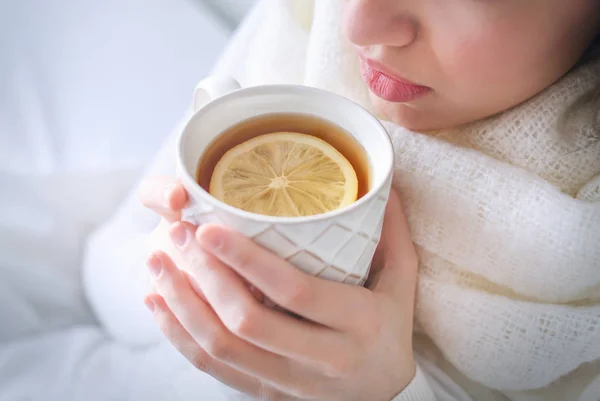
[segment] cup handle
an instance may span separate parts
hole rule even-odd
[[[192,102],[193,113],[195,113],[212,101],[222,96],[240,89],[241,85],[232,77],[224,75],[208,76],[197,84],[194,90]],[[196,216],[210,211],[205,209],[210,206],[200,204],[190,195],[189,203],[182,211],[182,221],[186,221],[198,225],[201,223]],[[180,167],[179,165],[177,175],[181,175]]]
[[[195,88],[193,98],[193,108],[194,114],[213,100],[241,88],[240,84],[234,79],[228,76],[209,76],[200,82]]]

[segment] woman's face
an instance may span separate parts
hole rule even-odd
[[[344,26],[347,36],[355,45],[361,58],[363,77],[369,85],[376,110],[383,117],[410,129],[425,131],[452,127],[485,118],[510,108],[537,94],[560,78],[574,66],[597,33],[600,22],[600,1],[596,0],[347,0],[344,18]]]

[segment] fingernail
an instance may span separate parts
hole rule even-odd
[[[187,228],[183,225],[179,224],[170,230],[170,236],[174,244],[179,247],[183,247],[186,243],[188,239],[188,232]]]
[[[154,255],[148,260],[147,265],[149,270],[153,277],[155,278],[159,277],[162,271],[162,261],[155,255]]]
[[[155,312],[156,306],[152,299],[149,297],[147,297],[144,301],[144,303],[151,313],[153,313]]]

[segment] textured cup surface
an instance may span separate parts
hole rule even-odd
[[[308,87],[285,85],[275,85],[241,89],[216,98],[200,106],[182,131],[178,144],[178,176],[190,195],[190,203],[183,213],[183,219],[194,224],[218,223],[232,228],[246,235],[307,273],[330,280],[361,286],[368,276],[372,258],[380,238],[385,210],[390,190],[393,167],[393,150],[388,134],[377,119],[357,104],[332,93]],[[197,165],[207,147],[226,129],[249,118],[272,113],[298,113],[309,114],[333,122],[347,131],[362,145],[368,156],[371,178],[371,187],[368,193],[349,207],[316,216],[286,218],[257,215],[234,208],[215,199],[196,183],[195,176]]]

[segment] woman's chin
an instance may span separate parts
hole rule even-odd
[[[472,116],[462,115],[460,113],[449,110],[444,111],[430,99],[420,99],[414,102],[408,103],[394,103],[386,101],[370,93],[373,111],[380,119],[391,122],[412,131],[424,133],[434,131],[438,131],[446,129],[452,129],[469,123],[475,120]]]
[[[371,97],[374,113],[382,120],[388,121],[413,131],[423,131],[435,129],[434,128],[431,123],[431,119],[425,117],[423,112],[409,104],[399,103],[392,103],[384,100],[371,93]]]

